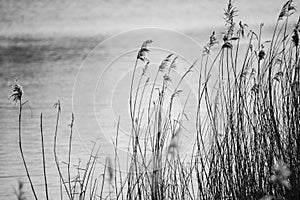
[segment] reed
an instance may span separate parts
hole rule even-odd
[[[69,199],[150,199],[154,200],[169,199],[280,199],[290,200],[300,199],[300,106],[300,73],[299,42],[300,20],[291,28],[290,19],[295,11],[295,6],[291,0],[284,4],[276,20],[270,41],[262,41],[263,24],[260,24],[258,33],[248,29],[248,25],[242,22],[236,23],[237,10],[230,0],[224,12],[225,26],[222,41],[218,41],[215,31],[210,37],[199,60],[193,63],[176,83],[173,79],[173,74],[177,67],[178,55],[168,54],[157,68],[154,78],[148,77],[147,71],[151,60],[147,57],[150,53],[152,41],[148,40],[144,42],[138,52],[134,65],[130,88],[129,102],[131,122],[131,143],[128,172],[122,172],[117,151],[118,147],[119,118],[114,145],[115,151],[113,159],[106,158],[103,172],[95,176],[98,161],[99,147],[95,144],[85,167],[82,168],[80,162],[76,165],[77,175],[72,179],[71,166],[73,114],[70,126],[70,132],[67,173],[63,174],[62,166],[57,154],[58,125],[61,111],[60,102],[56,103],[57,113],[54,141],[54,156],[63,194]],[[198,101],[195,111],[197,115],[195,123],[197,133],[191,154],[184,158],[178,154],[178,142],[184,129],[185,109],[189,95],[186,98],[186,102],[178,116],[173,116],[174,100],[184,92],[180,88],[182,83],[197,66],[199,70]],[[12,98],[20,103],[19,137],[21,134],[22,88],[14,86]],[[35,193],[20,144],[20,149],[29,181],[36,199]],[[145,68],[139,75],[137,69],[140,65]],[[212,79],[212,72],[217,72],[217,79]],[[166,95],[168,88],[172,90],[171,96]],[[145,92],[147,85],[151,90],[149,94]],[[46,171],[43,171],[46,185]],[[146,99],[146,109],[142,106]],[[42,114],[41,116],[41,137],[42,133]],[[47,189],[47,185],[45,189],[47,199]]]
[[[27,101],[23,102],[23,96],[24,92],[21,85],[18,84],[18,80],[16,79],[15,78],[15,82],[12,86],[12,93],[10,97],[14,103],[19,104],[19,109],[18,128],[18,143],[21,156],[26,173],[28,179],[31,187],[31,189],[35,199],[37,200],[37,198],[33,183],[30,175],[25,157],[23,150],[22,144],[22,115],[23,105],[27,103]],[[19,184],[20,188],[22,188],[20,182]]]
[[[204,64],[203,68],[218,67],[219,77],[213,94],[208,94],[206,83],[203,88],[203,92],[199,90],[199,96],[205,101],[209,124],[199,117],[197,124],[199,137],[204,140],[203,133],[208,131],[211,141],[210,149],[205,148],[202,141],[197,143],[199,154],[203,151],[205,155],[199,158],[201,168],[197,166],[198,182],[201,198],[206,199],[207,196],[217,199],[258,199],[264,196],[276,199],[299,199],[299,168],[298,164],[299,135],[297,131],[299,124],[298,112],[299,90],[295,91],[295,87],[298,83],[299,77],[299,41],[297,40],[299,32],[299,21],[292,30],[288,29],[289,19],[294,11],[293,1],[288,1],[282,8],[277,20],[271,41],[267,43],[261,41],[262,25],[258,35],[252,31],[248,35],[248,42],[243,55],[237,51],[242,48],[240,44],[245,26],[240,22],[239,27],[235,27],[233,11],[233,7],[229,5],[225,12],[227,27],[223,40],[223,45],[217,56],[210,67],[208,61]],[[206,59],[211,55],[205,54]],[[209,77],[210,73],[204,76]]]

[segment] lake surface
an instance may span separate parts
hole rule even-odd
[[[151,61],[147,74],[150,78],[150,84],[162,59],[172,52],[182,56],[178,60],[178,70],[172,77],[174,84],[178,82],[180,77],[188,68],[201,52],[201,47],[189,37],[183,34],[168,30],[158,29],[147,29],[127,32],[107,40],[97,45],[103,38],[44,38],[40,39],[24,38],[2,38],[1,55],[1,104],[1,146],[0,152],[1,156],[0,177],[2,183],[0,192],[1,196],[8,198],[13,196],[13,189],[16,185],[18,179],[27,182],[18,147],[18,106],[9,100],[10,86],[13,82],[14,77],[18,77],[25,93],[24,100],[30,100],[24,106],[22,126],[23,134],[23,148],[33,180],[38,189],[43,190],[42,164],[39,121],[41,112],[43,115],[43,129],[45,137],[45,144],[50,195],[56,197],[59,183],[53,155],[53,139],[55,127],[56,111],[52,106],[59,99],[63,108],[59,128],[59,135],[58,144],[60,161],[67,161],[69,134],[69,126],[72,111],[75,115],[75,129],[72,152],[72,160],[75,165],[79,158],[85,162],[93,145],[91,141],[99,140],[101,148],[99,161],[104,162],[107,156],[112,156],[113,150],[112,142],[115,138],[118,118],[120,117],[119,151],[124,172],[127,165],[127,151],[129,143],[131,130],[128,103],[132,71],[138,49],[144,38],[151,38],[156,42],[149,57]],[[184,90],[183,97],[174,102],[175,117],[181,111],[189,93],[191,93],[186,108],[189,121],[184,122],[187,129],[182,137],[182,143],[187,144],[194,141],[195,131],[193,122],[195,117],[197,81],[198,74],[196,70],[180,88]],[[140,61],[136,73],[141,75],[143,65]],[[148,85],[145,93],[149,95],[152,85]],[[30,194],[30,189],[27,183],[25,190]],[[174,86],[167,93],[169,99]],[[187,151],[183,144],[182,154]],[[163,73],[157,81],[161,83]],[[173,41],[182,41],[177,44]]]
[[[212,30],[216,30],[221,39],[222,14],[224,5],[214,1],[193,1],[170,3],[163,1],[131,1],[123,7],[124,1],[75,1],[33,1],[29,3],[22,1],[1,1],[0,10],[0,131],[0,199],[13,199],[18,179],[26,183],[25,190],[30,200],[31,194],[24,168],[22,164],[18,146],[18,107],[9,100],[10,87],[17,76],[25,92],[24,100],[30,100],[24,107],[22,124],[24,152],[33,181],[38,190],[44,190],[42,164],[39,121],[40,113],[43,113],[43,123],[50,196],[57,199],[59,181],[54,163],[53,146],[56,112],[52,105],[59,99],[63,108],[59,128],[59,156],[61,161],[66,161],[69,135],[69,125],[72,111],[75,115],[75,125],[72,154],[72,162],[77,164],[79,157],[85,162],[94,141],[98,139],[101,147],[100,160],[102,162],[113,153],[112,141],[115,137],[118,118],[120,117],[120,155],[126,171],[127,149],[130,137],[130,123],[128,108],[128,100],[132,71],[138,49],[145,39],[153,39],[152,51],[149,57],[151,61],[148,74],[152,79],[158,65],[164,57],[170,53],[180,55],[178,62],[178,70],[173,77],[175,83],[193,61],[200,57],[204,45]],[[257,29],[260,22],[264,21],[267,28],[274,19],[274,13],[278,13],[284,1],[237,1],[241,19],[249,24],[255,24],[253,29]],[[189,93],[191,94],[186,109],[190,120],[185,122],[186,130],[182,137],[182,153],[187,152],[185,147],[193,141],[195,130],[193,122],[195,117],[197,70],[181,85],[185,92],[175,104],[174,115],[181,110]],[[143,64],[139,63],[137,73],[141,74]],[[121,31],[124,33],[109,37]],[[142,28],[146,26],[159,28]]]

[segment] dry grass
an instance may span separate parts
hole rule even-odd
[[[129,172],[121,172],[117,151],[118,145],[118,132],[115,142],[115,158],[106,160],[103,174],[96,178],[94,174],[99,149],[95,146],[85,168],[77,164],[78,173],[75,179],[71,180],[70,164],[73,120],[73,114],[70,127],[69,155],[67,175],[62,174],[61,164],[57,157],[56,142],[60,111],[60,102],[57,103],[57,123],[55,132],[54,155],[63,193],[70,199],[151,199],[155,200],[162,199],[283,199],[290,200],[300,199],[300,83],[299,33],[300,21],[290,29],[289,19],[295,10],[292,0],[288,1],[283,7],[277,19],[271,40],[267,42],[261,41],[263,26],[262,24],[258,33],[247,30],[247,25],[241,22],[237,25],[234,20],[237,12],[230,0],[225,12],[226,27],[222,41],[218,42],[214,31],[206,45],[200,62],[194,62],[177,83],[172,83],[172,74],[176,67],[176,55],[168,55],[157,68],[150,94],[145,94],[145,86],[150,83],[147,74],[147,68],[150,61],[146,56],[150,51],[151,40],[143,43],[137,55],[132,78],[129,103],[132,126],[131,130],[131,154]],[[183,126],[184,110],[173,120],[172,112],[174,99],[182,92],[179,86],[196,66],[200,66],[197,115],[196,125],[197,135],[190,161],[191,165],[186,165],[186,160],[177,154],[177,141]],[[144,63],[143,74],[137,74],[136,70],[138,63]],[[210,78],[213,70],[218,72],[217,81],[213,84]],[[22,96],[14,95],[14,101],[20,101],[20,116],[22,109]],[[172,85],[174,89],[170,99],[166,95],[166,91]],[[156,90],[154,85],[159,81],[158,77],[162,77],[161,87]],[[145,99],[149,102],[146,110],[140,106]],[[133,93],[135,79],[140,89]],[[104,184],[109,187],[109,194],[104,194]],[[212,84],[216,85],[210,93],[207,87]],[[241,40],[248,40],[248,45],[241,45]],[[212,49],[216,50],[220,46],[215,56],[212,55]],[[35,195],[29,172],[28,177]],[[158,92],[158,97],[154,99],[154,92]],[[147,136],[145,141],[141,139],[142,135]],[[210,141],[209,145],[204,145],[206,140]],[[165,149],[169,150],[167,154],[163,153]],[[199,115],[204,111],[206,116]],[[47,189],[45,172],[45,184]],[[21,140],[20,149],[22,154]]]

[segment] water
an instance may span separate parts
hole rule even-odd
[[[82,59],[81,57],[90,50],[89,40],[81,43],[76,40],[64,38],[64,42],[47,39],[12,39],[6,38],[1,40],[7,44],[1,45],[1,111],[1,145],[0,149],[1,155],[1,161],[0,174],[1,180],[1,196],[8,198],[13,196],[12,188],[15,187],[18,179],[25,181],[26,179],[17,144],[17,120],[18,108],[8,98],[10,91],[10,86],[14,78],[17,77],[21,80],[25,93],[24,99],[30,101],[24,106],[23,119],[23,140],[25,153],[31,173],[35,180],[39,180],[37,184],[41,184],[41,159],[40,155],[41,149],[40,145],[39,124],[39,116],[42,111],[44,114],[44,131],[46,144],[47,160],[50,164],[48,172],[50,177],[53,176],[53,157],[52,153],[54,127],[55,123],[55,111],[52,106],[59,99],[61,99],[63,108],[63,115],[60,129],[66,130],[68,122],[70,118],[71,109],[70,100],[72,85],[76,72],[76,69]],[[67,141],[67,136],[63,134],[63,140]],[[50,187],[55,182],[50,180]]]
[[[93,35],[107,33],[113,33],[141,27],[158,27],[169,28],[179,30],[185,30],[204,29],[219,26],[224,24],[222,20],[223,14],[223,9],[226,5],[226,1],[220,2],[216,0],[201,0],[203,1],[191,0],[183,1],[177,0],[173,1],[155,0],[146,1],[130,0],[114,0],[110,1],[102,0],[78,0],[74,1],[66,0],[56,0],[52,1],[42,0],[34,0],[29,3],[24,1],[10,0],[1,0],[0,7],[1,13],[0,30],[2,35],[38,35],[56,36],[65,35]],[[284,0],[268,1],[263,1],[255,0],[250,2],[246,0],[235,1],[235,5],[239,11],[239,18],[247,24],[258,25],[261,21],[267,24],[275,22],[275,16],[279,13]]]
[[[39,118],[42,111],[44,117],[43,121],[49,186],[51,197],[57,197],[59,181],[54,164],[53,151],[53,140],[56,112],[53,105],[59,98],[62,104],[62,113],[59,129],[59,153],[61,160],[66,160],[69,134],[68,124],[74,111],[76,129],[74,135],[72,160],[75,164],[79,158],[86,158],[91,147],[91,141],[99,138],[101,146],[101,157],[102,161],[112,153],[111,140],[115,135],[117,120],[121,115],[120,153],[124,155],[122,162],[126,162],[126,148],[128,144],[128,134],[130,130],[128,114],[128,100],[129,86],[136,50],[142,41],[151,37],[155,42],[155,47],[160,48],[153,51],[151,55],[152,67],[149,71],[150,76],[154,74],[153,67],[171,50],[183,55],[188,60],[180,59],[179,73],[183,73],[192,61],[199,57],[200,53],[199,49],[205,43],[212,29],[219,30],[223,24],[222,15],[224,5],[214,1],[196,1],[190,0],[186,2],[177,1],[172,3],[158,0],[154,1],[104,1],[66,1],[32,1],[28,3],[21,1],[1,1],[0,6],[0,128],[0,199],[10,199],[14,198],[13,188],[17,188],[17,180],[23,180],[26,184],[25,191],[31,196],[18,148],[18,107],[9,100],[10,87],[15,77],[18,77],[25,91],[24,99],[30,101],[24,106],[23,117],[23,147],[33,181],[39,190],[43,189]],[[248,24],[257,24],[263,21],[268,25],[274,18],[274,13],[278,13],[283,1],[249,1],[244,0],[236,3],[240,13],[240,18]],[[195,116],[194,110],[195,101],[192,84],[196,80],[197,72],[182,86],[192,93],[187,109],[190,121],[185,122],[188,129],[183,137],[183,144],[190,140],[191,136],[195,131],[191,123]],[[185,32],[199,43],[200,47],[188,38],[172,31],[130,32],[114,38],[99,46],[90,54],[91,50],[110,35],[123,31],[140,28],[145,26],[167,28]],[[179,110],[186,98],[180,98],[175,107]],[[114,58],[118,59],[107,68]],[[125,54],[118,58],[119,53]],[[174,76],[174,82],[179,79]],[[142,72],[140,67],[137,72]],[[83,64],[84,68],[79,68]],[[183,97],[187,96],[186,92]]]

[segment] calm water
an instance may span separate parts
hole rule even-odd
[[[186,2],[168,3],[164,1],[130,1],[124,5],[124,1],[66,1],[34,1],[27,3],[20,1],[0,1],[0,8],[0,131],[0,199],[14,199],[13,188],[17,187],[17,180],[27,181],[18,148],[17,127],[18,108],[8,99],[11,85],[15,77],[19,78],[25,91],[24,99],[30,102],[25,105],[23,113],[23,143],[24,151],[33,180],[38,189],[43,190],[41,147],[40,142],[39,119],[41,111],[44,116],[44,132],[50,195],[55,198],[58,194],[58,186],[59,180],[54,166],[53,151],[53,138],[56,112],[52,105],[60,98],[62,106],[62,114],[59,129],[59,155],[61,160],[66,160],[67,145],[69,134],[68,124],[74,111],[76,129],[74,134],[72,162],[76,163],[79,158],[85,160],[92,145],[91,141],[98,139],[101,146],[101,156],[102,161],[113,152],[111,141],[115,136],[117,120],[121,115],[120,152],[126,167],[126,149],[128,145],[128,133],[130,129],[128,114],[128,99],[129,85],[136,52],[143,40],[150,38],[156,41],[150,58],[152,64],[149,70],[149,76],[154,74],[155,65],[171,51],[183,56],[179,59],[178,75],[174,74],[174,82],[201,53],[201,49],[212,29],[218,29],[223,24],[222,17],[222,5],[216,1],[196,1],[190,0]],[[249,24],[262,22],[269,23],[273,18],[274,14],[279,12],[282,1],[241,1],[236,4],[240,11],[240,17]],[[182,136],[182,146],[186,146],[193,136],[194,130],[192,122],[195,116],[195,98],[194,93],[197,74],[197,70],[182,86],[187,92],[183,97],[187,96],[188,90],[192,93],[186,109],[191,121],[184,122],[188,129]],[[113,33],[144,27],[152,26],[173,29],[187,33],[191,38],[172,31],[148,29],[126,33],[110,39],[99,45]],[[180,98],[175,105],[175,113],[184,105],[185,98]],[[25,189],[30,200],[30,190],[27,183]],[[137,71],[141,73],[141,66]],[[186,149],[182,148],[183,154]]]
[[[24,106],[23,117],[23,146],[33,180],[39,190],[43,190],[42,163],[40,140],[39,117],[42,111],[44,118],[44,130],[46,146],[47,169],[51,196],[57,197],[58,185],[59,181],[53,159],[53,140],[56,112],[52,105],[60,98],[62,106],[62,115],[59,128],[59,145],[60,159],[66,162],[69,131],[68,124],[74,111],[76,130],[74,136],[73,159],[74,165],[80,157],[84,162],[92,146],[91,141],[98,139],[101,146],[101,152],[100,161],[104,161],[106,156],[110,156],[113,151],[111,140],[115,138],[117,119],[121,117],[119,152],[122,164],[126,170],[127,149],[129,142],[130,127],[128,109],[129,87],[136,51],[146,34],[159,44],[151,54],[150,58],[152,62],[147,73],[152,79],[159,63],[172,50],[180,55],[188,55],[182,59],[178,59],[178,74],[174,74],[173,79],[174,83],[179,82],[179,77],[189,66],[190,62],[196,59],[201,48],[185,36],[172,31],[158,30],[151,31],[149,36],[149,29],[142,32],[130,32],[118,37],[110,39],[90,53],[92,48],[97,45],[101,38],[52,38],[34,39],[26,38],[18,39],[3,38],[1,49],[1,103],[1,143],[0,148],[1,162],[0,171],[1,187],[0,192],[1,196],[8,198],[13,196],[13,188],[16,187],[17,180],[27,181],[18,148],[17,127],[18,107],[8,100],[10,86],[13,82],[14,77],[19,77],[25,92],[24,99],[30,102]],[[182,138],[182,143],[187,144],[194,135],[193,123],[195,116],[195,112],[191,112],[195,107],[195,87],[198,75],[196,71],[190,78],[188,82],[183,83],[181,89],[186,89],[183,97],[175,101],[174,109],[176,117],[185,102],[188,90],[192,94],[186,107],[190,122],[185,123],[188,129]],[[149,85],[144,93],[149,94],[151,86]],[[142,69],[139,64],[137,73],[141,74]],[[178,45],[173,42],[177,40],[183,41]],[[30,191],[28,184],[25,191]],[[172,94],[170,89],[168,95]]]

